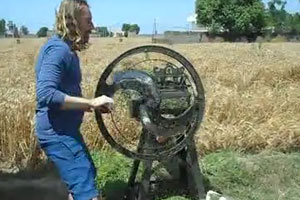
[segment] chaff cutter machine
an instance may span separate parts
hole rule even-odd
[[[106,95],[114,98],[115,108],[111,115],[106,115],[96,112],[97,123],[102,134],[109,144],[119,152],[134,159],[131,173],[128,182],[128,190],[124,198],[130,200],[144,200],[151,199],[151,193],[155,188],[155,183],[160,182],[163,174],[155,174],[154,169],[161,164],[165,170],[165,177],[169,180],[178,182],[180,188],[185,188],[192,197],[199,199],[204,196],[203,178],[197,157],[194,136],[203,118],[205,103],[204,90],[200,79],[195,69],[189,61],[180,54],[173,50],[162,46],[150,45],[137,47],[125,52],[106,67],[99,80],[96,91],[95,96]],[[139,170],[139,166],[142,161],[145,170]],[[141,171],[140,182],[137,175]]]

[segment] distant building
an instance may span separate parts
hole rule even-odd
[[[197,14],[193,14],[187,17],[188,27],[176,27],[179,28],[184,29],[184,31],[165,31],[163,37],[163,39],[157,39],[160,40],[167,41],[172,44],[181,43],[196,43],[203,42],[208,40],[208,37],[209,31],[207,27],[203,26],[197,24]]]
[[[100,37],[100,33],[98,32],[94,29],[93,29],[90,35],[91,38]]]
[[[125,32],[121,30],[116,30],[118,29],[110,31],[112,32],[112,36],[115,37],[124,37],[125,36]]]
[[[5,37],[8,38],[13,38],[14,36],[14,32],[11,30],[7,30],[5,34]]]
[[[19,37],[19,32],[17,27],[16,24],[15,25],[12,21],[8,21],[7,28],[8,28],[5,34],[5,37],[14,38],[19,38],[20,36]]]
[[[137,35],[136,31],[132,31],[131,33],[129,30],[128,35],[128,37],[136,37],[138,34]]]
[[[189,22],[189,31],[191,32],[206,33],[208,32],[208,28],[204,26],[198,25],[197,22],[197,14],[192,14],[194,15],[190,15],[187,19],[188,24]]]

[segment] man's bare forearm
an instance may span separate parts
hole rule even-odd
[[[94,109],[98,109],[102,112],[104,112],[106,113],[111,111],[112,110],[112,106],[114,102],[113,99],[104,95],[101,96],[93,99],[88,99],[80,97],[75,97],[66,95],[64,101],[64,102],[61,108],[64,110],[74,110],[91,111]]]
[[[66,95],[65,98],[64,103],[61,108],[64,110],[78,110],[87,111],[91,111],[92,106],[91,101],[90,99],[87,99],[79,97],[75,97]]]

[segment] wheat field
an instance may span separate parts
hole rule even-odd
[[[182,44],[164,45],[177,51],[187,58],[195,67],[203,83],[206,94],[206,109],[203,122],[195,137],[199,154],[204,154],[222,149],[231,149],[250,152],[257,152],[267,149],[274,149],[286,152],[300,148],[300,43],[200,43],[198,44]],[[26,165],[41,155],[37,147],[34,132],[35,95],[35,81],[34,66],[39,49],[46,39],[21,39],[20,45],[13,39],[0,39],[0,161],[5,161],[17,164]],[[151,38],[141,38],[126,38],[121,42],[115,38],[98,38],[91,39],[91,45],[89,49],[80,53],[83,79],[82,88],[84,96],[91,99],[94,94],[98,80],[103,70],[112,60],[125,51],[137,46],[151,43]],[[90,149],[102,150],[108,147],[98,129],[93,113],[86,113],[82,127],[82,132]],[[129,123],[128,129],[135,129]]]

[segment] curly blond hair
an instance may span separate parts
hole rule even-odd
[[[68,40],[72,42],[72,50],[79,50],[79,51],[84,49],[87,48],[87,44],[82,43],[81,40],[82,36],[80,31],[78,22],[81,12],[81,6],[84,5],[89,7],[89,6],[86,0],[63,0],[61,3],[58,11],[56,11],[56,21],[55,25],[56,33],[64,40]]]

